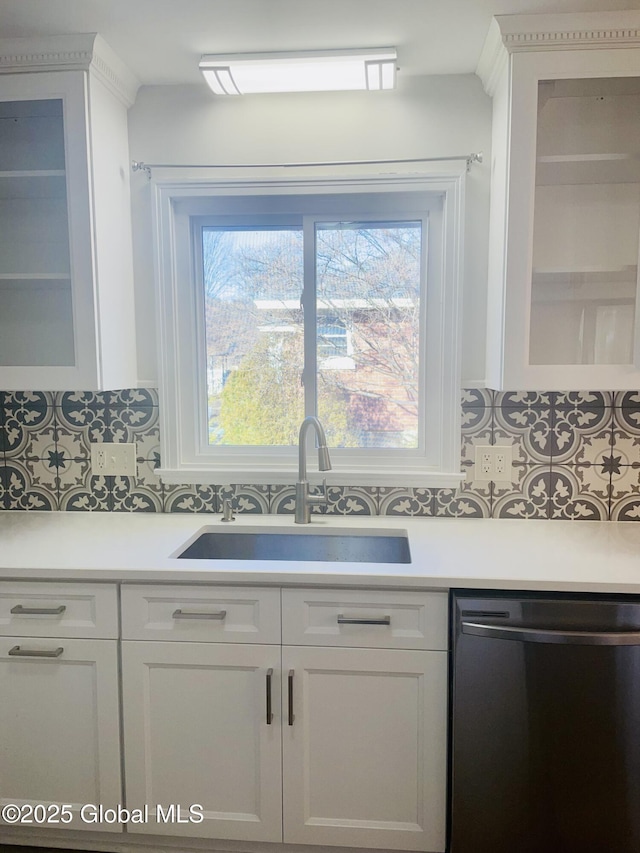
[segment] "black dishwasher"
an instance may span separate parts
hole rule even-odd
[[[640,597],[575,596],[570,594],[486,594],[462,591],[452,594],[452,720],[450,732],[451,774],[449,804],[450,853],[640,853]]]

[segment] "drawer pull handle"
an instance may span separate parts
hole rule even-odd
[[[272,684],[273,668],[268,668],[266,676],[266,721],[267,725],[271,725],[273,720],[272,705]]]
[[[389,626],[391,623],[391,616],[386,616],[378,618],[360,617],[347,617],[339,613],[337,620],[338,624],[372,625],[376,625]]]
[[[293,708],[293,692],[294,670],[290,669],[288,675],[288,725],[292,727],[294,722],[295,718]]]
[[[64,649],[62,646],[52,650],[32,650],[22,649],[18,644],[8,651],[9,656],[30,657],[35,657],[56,658],[63,654]]]
[[[180,609],[174,611],[172,615],[174,619],[211,620],[216,620],[220,621],[225,619],[227,611],[223,610],[216,612],[186,612]]]
[[[10,612],[11,614],[20,615],[60,615],[65,612],[66,608],[65,604],[57,607],[26,607],[20,604],[13,607]]]

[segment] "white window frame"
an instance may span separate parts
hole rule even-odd
[[[296,481],[298,469],[297,448],[210,446],[206,441],[206,352],[199,297],[192,219],[211,215],[211,199],[220,196],[268,196],[376,193],[426,193],[440,196],[442,201],[438,244],[434,255],[439,255],[438,274],[430,274],[420,297],[424,304],[425,324],[421,329],[422,361],[424,445],[417,449],[331,448],[333,469],[323,474],[329,484],[379,486],[456,487],[464,477],[460,472],[460,341],[465,169],[456,164],[440,164],[427,174],[383,176],[283,179],[279,177],[216,179],[199,174],[182,175],[159,173],[152,180],[153,197],[161,427],[161,466],[157,473],[165,483],[215,483],[288,484]],[[364,216],[371,219],[420,219],[417,203],[415,210]],[[314,218],[331,221],[324,213]]]

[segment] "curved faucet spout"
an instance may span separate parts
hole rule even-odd
[[[313,427],[317,436],[318,450],[318,463],[320,471],[324,471],[331,470],[331,463],[324,429],[318,418],[314,416],[309,416],[304,419],[300,428],[299,437],[299,473],[298,480],[302,481],[306,480],[306,436],[309,428]]]
[[[318,450],[318,466],[321,471],[331,470],[331,463],[324,429],[317,417],[309,416],[303,420],[299,434],[299,473],[296,485],[295,523],[310,523],[310,506],[327,503],[326,480],[323,496],[310,495],[308,489],[309,485],[306,478],[306,438],[309,428],[313,427],[317,436]]]

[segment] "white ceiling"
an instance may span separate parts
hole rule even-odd
[[[201,54],[279,50],[396,46],[401,75],[472,73],[475,69],[492,14],[597,11],[640,9],[640,0],[0,0],[0,36],[5,37],[43,36],[66,33],[99,32],[145,85],[202,83],[196,64]]]

